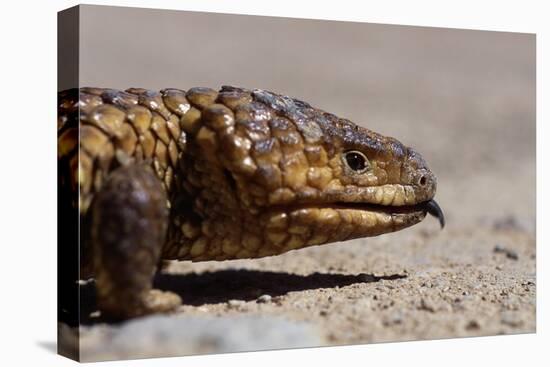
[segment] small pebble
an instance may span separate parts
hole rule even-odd
[[[245,302],[241,300],[237,300],[233,299],[228,301],[228,307],[231,308],[238,308],[244,305],[245,303]]]
[[[403,321],[403,317],[401,313],[399,312],[394,312],[390,317],[389,321],[393,324],[401,324]]]
[[[359,279],[362,281],[367,283],[376,281],[376,277],[374,275],[370,274],[363,273],[359,275]]]
[[[469,330],[478,330],[480,329],[480,325],[478,321],[476,320],[470,320],[466,326],[466,329]]]
[[[510,249],[506,248],[499,244],[498,244],[494,247],[493,251],[496,253],[501,253],[505,254],[508,259],[514,260],[518,260],[519,256],[518,256],[517,252],[514,251]]]
[[[523,325],[523,321],[516,315],[513,313],[504,313],[501,319],[501,323],[512,327],[519,327]]]
[[[101,314],[100,311],[95,311],[90,313],[90,318],[96,318],[100,317]]]
[[[422,298],[421,301],[420,305],[420,309],[428,311],[433,313],[436,309],[435,304],[431,301],[425,298]]]
[[[270,295],[264,294],[257,298],[257,303],[267,303],[271,302],[272,298]]]

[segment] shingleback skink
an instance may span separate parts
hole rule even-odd
[[[81,276],[95,276],[98,305],[103,314],[119,318],[134,317],[154,312],[170,311],[181,303],[179,296],[152,288],[152,276],[161,260],[170,259],[199,261],[265,257],[310,246],[397,231],[422,221],[427,213],[434,214],[444,226],[443,213],[435,201],[436,179],[419,153],[390,137],[386,137],[296,99],[263,90],[224,86],[218,91],[207,88],[150,90],[134,88],[124,91],[100,88],[71,89],[59,93],[58,118],[58,155],[60,187],[72,193],[70,207],[80,216]]]

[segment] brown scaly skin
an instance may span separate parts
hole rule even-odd
[[[96,276],[99,308],[106,314],[122,319],[154,312],[171,310],[181,302],[176,295],[151,289],[151,278],[160,259],[173,259],[197,261],[263,257],[280,254],[294,249],[397,231],[422,221],[428,211],[443,219],[440,210],[432,199],[436,190],[436,179],[420,155],[393,138],[383,136],[294,99],[262,90],[222,87],[219,92],[206,88],[193,88],[187,91],[168,89],[158,92],[134,88],[124,91],[94,88],[64,91],[59,94],[58,142],[62,187],[75,193],[73,207],[81,216],[82,275]]]

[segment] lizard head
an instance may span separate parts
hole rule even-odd
[[[194,207],[203,221],[216,228],[209,231],[221,235],[222,258],[258,257],[282,253],[293,249],[397,231],[421,222],[428,212],[438,217],[442,227],[444,223],[442,211],[433,199],[436,191],[436,178],[420,154],[393,138],[383,136],[346,120],[312,107],[304,102],[262,90],[251,91],[225,86],[217,96],[217,102],[202,110],[201,127],[195,135],[194,168],[189,181],[197,181],[200,192]]]

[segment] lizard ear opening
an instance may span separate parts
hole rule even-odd
[[[370,163],[367,157],[361,151],[354,150],[344,152],[343,156],[343,160],[347,167],[353,171],[360,174],[365,172],[371,168]]]

